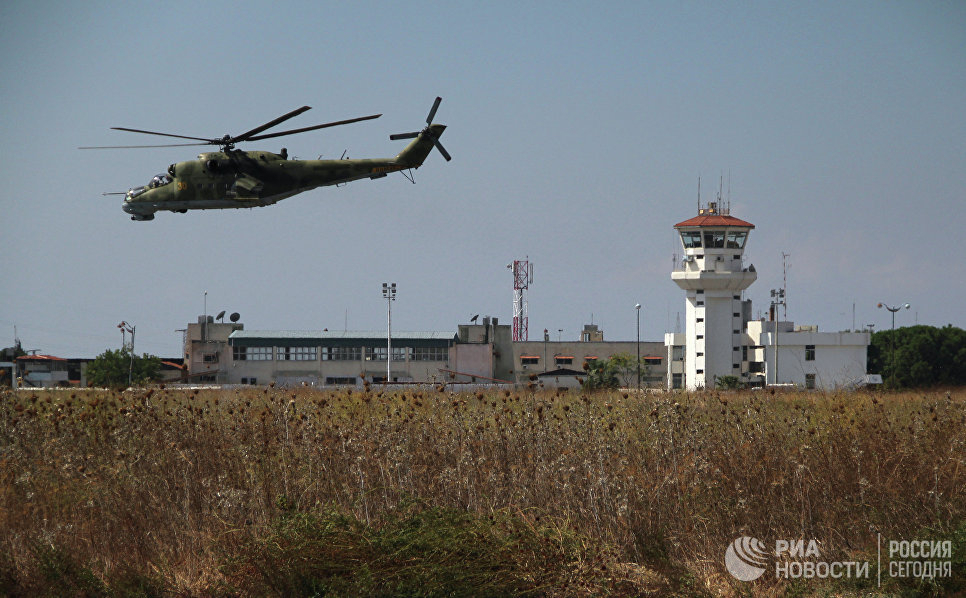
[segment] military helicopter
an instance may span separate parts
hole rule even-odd
[[[262,140],[378,118],[381,114],[360,117],[274,133],[262,133],[310,109],[304,106],[237,136],[227,134],[220,138],[205,138],[119,127],[111,127],[115,130],[193,140],[197,142],[163,145],[82,147],[78,149],[107,149],[211,145],[220,147],[220,151],[200,153],[196,160],[171,164],[166,172],[154,176],[147,185],[133,188],[124,193],[107,193],[103,195],[125,195],[122,208],[135,221],[153,220],[157,211],[185,213],[189,210],[206,209],[250,208],[274,204],[283,199],[323,186],[337,185],[357,180],[382,178],[393,172],[419,168],[435,146],[447,162],[452,158],[438,140],[447,126],[432,123],[442,98],[437,97],[426,120],[427,126],[420,131],[390,135],[390,140],[415,139],[394,158],[309,160],[289,159],[286,147],[279,153],[234,149],[237,143]]]

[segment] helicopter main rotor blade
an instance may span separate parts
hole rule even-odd
[[[410,132],[412,133],[394,134],[389,135],[390,140],[395,140],[408,139],[415,138],[419,136],[420,132]]]
[[[442,97],[437,97],[426,120],[427,124],[432,124],[433,119],[439,106],[441,102]]]
[[[118,130],[122,131],[163,136],[207,142],[212,142],[211,138],[203,138],[173,134],[128,128],[120,127],[111,127],[112,130]]]
[[[247,132],[237,136],[232,137],[231,141],[235,143],[252,139],[252,137],[262,132],[296,116],[312,108],[308,106],[303,106]]]
[[[181,147],[198,146],[211,145],[210,141],[201,143],[170,144],[152,145],[134,145],[112,146],[86,146],[78,147],[78,149],[86,150],[99,149],[135,149],[150,148],[173,147]]]
[[[382,114],[373,115],[338,121],[307,127],[297,129],[262,135],[250,136],[243,139],[245,141],[253,141],[283,136],[310,131],[330,127],[342,125],[379,118]],[[235,141],[240,140],[236,137]]]

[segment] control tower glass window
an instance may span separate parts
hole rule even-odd
[[[706,231],[704,234],[704,244],[705,248],[724,248],[725,238],[725,231]]]
[[[743,248],[748,233],[744,231],[732,231],[727,234],[727,248],[738,249]]]
[[[700,231],[683,231],[681,234],[682,241],[685,248],[701,248],[701,235]]]

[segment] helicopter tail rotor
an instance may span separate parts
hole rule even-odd
[[[446,161],[450,161],[452,158],[439,141],[439,138],[446,126],[438,125],[433,125],[433,121],[442,99],[441,97],[437,97],[426,119],[427,126],[422,131],[389,135],[391,140],[411,139],[421,137],[430,140]]]

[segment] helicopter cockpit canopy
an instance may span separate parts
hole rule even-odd
[[[154,176],[149,183],[147,187],[151,189],[161,187],[171,182],[171,178],[167,174],[161,173]]]

